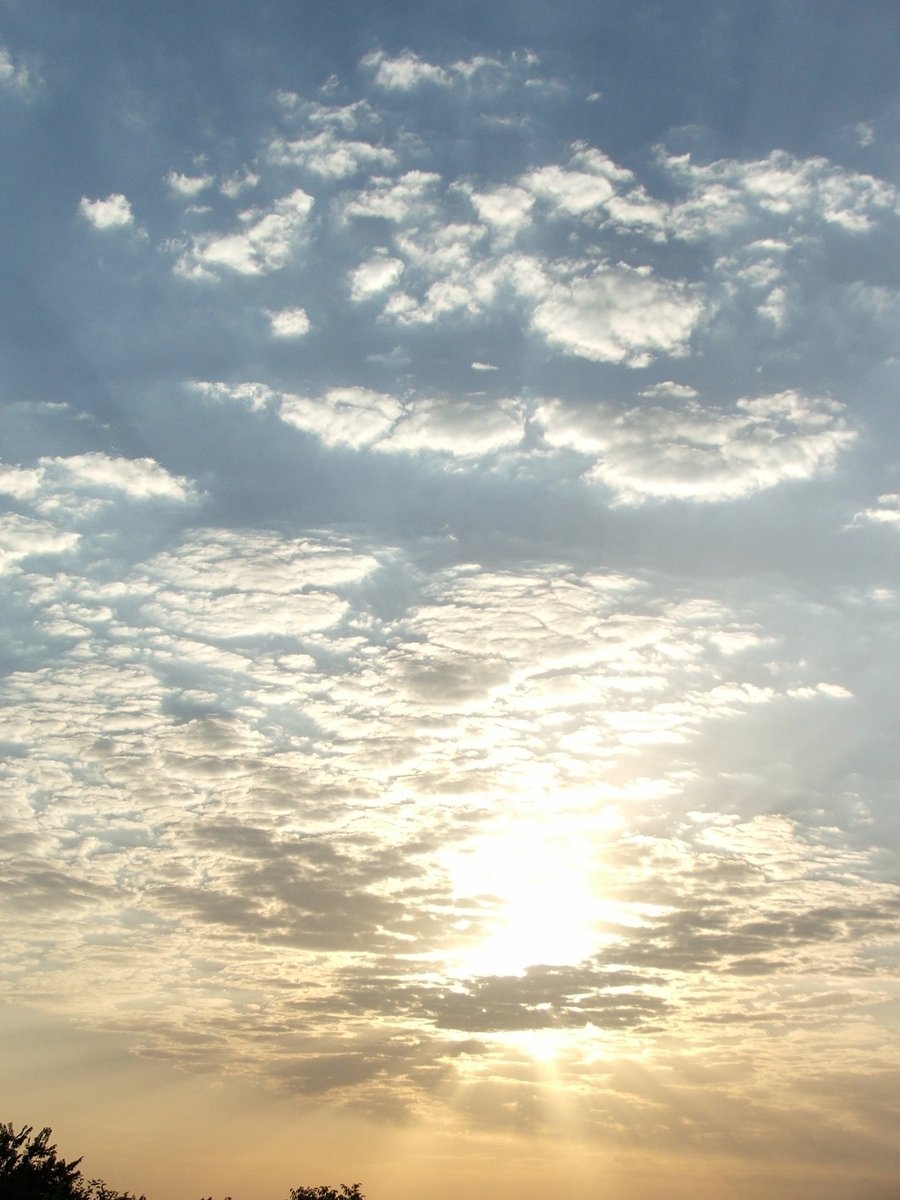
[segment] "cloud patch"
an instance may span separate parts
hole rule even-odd
[[[690,398],[664,408],[656,405],[636,407],[618,413],[605,405],[579,409],[555,400],[540,406],[536,415],[548,443],[597,457],[588,475],[611,489],[619,503],[637,503],[650,498],[667,498],[709,502],[736,499],[790,480],[806,480],[833,468],[837,455],[855,439],[842,406],[831,400],[790,391],[736,402],[732,412],[702,404]]]
[[[632,367],[643,367],[662,354],[677,355],[686,353],[689,339],[703,312],[703,300],[696,289],[684,284],[654,277],[649,268],[635,268],[620,264],[599,267],[590,276],[552,285],[546,297],[535,307],[531,326],[562,351],[599,362],[623,363]]]
[[[304,235],[314,198],[300,188],[279,199],[268,211],[248,210],[240,215],[245,228],[241,231],[229,234],[211,233],[192,238],[189,247],[178,258],[175,268],[177,274],[190,279],[205,279],[218,278],[218,273],[224,271],[247,276],[264,275],[285,267]]]
[[[120,193],[113,193],[105,198],[92,200],[83,195],[79,203],[79,211],[84,218],[98,230],[119,229],[133,226],[134,220],[131,205],[127,197]]]

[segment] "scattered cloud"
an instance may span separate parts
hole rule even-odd
[[[680,283],[654,278],[650,270],[620,264],[599,267],[590,276],[552,285],[546,297],[535,308],[531,324],[552,344],[567,352],[598,362],[621,362],[633,367],[643,367],[662,354],[678,355],[686,352],[688,340],[703,312],[703,302],[696,289]]]
[[[4,88],[22,95],[28,95],[34,92],[41,82],[40,78],[32,62],[27,61],[25,57],[13,55],[5,45],[0,44],[0,88]]]
[[[399,280],[404,268],[403,261],[391,257],[382,247],[374,256],[353,270],[350,275],[350,289],[353,300],[361,301],[378,294],[393,286]]]
[[[79,539],[79,534],[59,530],[45,521],[13,513],[0,515],[0,571],[6,571],[14,565],[33,556],[52,555],[69,552],[75,548]]]
[[[390,148],[374,146],[366,142],[350,140],[337,136],[330,127],[308,137],[293,140],[275,139],[269,149],[269,157],[275,163],[282,166],[298,166],[326,179],[343,179],[364,170],[376,167],[385,168],[396,164],[396,155]]]
[[[305,309],[299,308],[290,308],[268,313],[272,335],[278,338],[296,338],[305,336],[311,328],[311,324]]]
[[[900,528],[900,494],[894,493],[885,493],[877,497],[877,504],[864,510],[855,516],[853,524],[858,524],[863,521],[886,525],[896,525]]]
[[[833,401],[790,392],[737,401],[732,411],[701,404],[689,396],[669,407],[643,406],[618,412],[603,404],[581,409],[554,400],[541,405],[536,414],[549,444],[574,449],[597,458],[589,476],[610,488],[619,502],[634,503],[653,497],[708,501],[736,499],[789,480],[805,480],[832,469],[838,455],[856,436],[847,424],[845,410]]]
[[[278,412],[281,419],[291,426],[318,437],[325,445],[334,446],[341,445],[357,448],[377,442],[390,430],[402,413],[402,406],[393,397],[361,387],[331,388],[323,396],[312,398],[295,395],[282,396]]]
[[[672,208],[671,227],[678,236],[689,238],[721,235],[737,225],[763,219],[792,222],[818,222],[839,227],[852,234],[870,230],[879,213],[897,211],[898,191],[886,182],[866,174],[846,170],[821,157],[801,159],[776,149],[764,159],[746,162],[722,158],[706,165],[694,162],[689,155],[673,155],[660,151],[659,161],[677,183],[687,188],[687,197]]]
[[[165,181],[171,191],[177,195],[192,199],[215,184],[215,176],[208,174],[193,176],[173,171],[168,172]]]
[[[392,59],[382,51],[374,51],[364,56],[361,62],[362,66],[373,73],[373,80],[376,85],[387,90],[409,91],[425,84],[434,84],[440,86],[449,86],[452,76],[448,71],[441,67],[429,63],[410,51],[405,51]]]
[[[99,230],[122,228],[133,225],[133,215],[130,203],[122,193],[112,193],[104,199],[91,200],[86,197],[82,197],[79,204],[79,210],[82,216]]]
[[[222,235],[213,233],[191,238],[189,246],[179,258],[175,267],[176,273],[191,280],[217,278],[217,272],[223,269],[241,275],[264,275],[284,267],[303,238],[314,199],[300,188],[275,202],[270,211],[248,210],[240,215],[245,228],[240,232]]]

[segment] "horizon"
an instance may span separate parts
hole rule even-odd
[[[0,550],[2,695],[0,1119],[51,1129],[60,1153],[109,1185],[157,1200],[277,1200],[293,1187],[359,1182],[367,1200],[449,1200],[462,1190],[519,1200],[575,1189],[615,1199],[894,1200],[900,1168],[898,739],[900,556],[898,4],[884,0],[537,3],[186,0],[162,7],[1,0],[0,127],[5,157]]]

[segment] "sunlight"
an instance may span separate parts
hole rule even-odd
[[[605,898],[598,851],[621,821],[617,810],[607,809],[598,813],[556,812],[551,813],[507,814],[478,839],[455,854],[449,868],[457,898],[475,899],[485,912],[478,922],[471,922],[451,956],[452,969],[460,975],[518,975],[530,965],[575,965],[593,953],[612,936],[603,932],[604,924],[637,924],[633,908]]]

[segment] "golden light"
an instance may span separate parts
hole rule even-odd
[[[476,904],[483,915],[462,936],[450,955],[451,970],[459,976],[520,975],[529,965],[575,965],[597,951],[612,936],[602,931],[605,923],[636,924],[633,909],[605,898],[601,851],[620,822],[619,814],[612,807],[593,813],[533,809],[525,814],[507,812],[474,841],[456,852],[448,867],[457,898]]]

